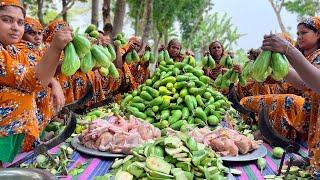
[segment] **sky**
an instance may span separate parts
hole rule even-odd
[[[213,10],[222,14],[226,12],[232,19],[233,24],[238,27],[240,34],[247,34],[238,41],[238,48],[248,49],[252,48],[256,48],[262,45],[263,35],[268,33],[272,30],[274,32],[281,32],[280,28],[278,24],[276,16],[268,0],[215,0]],[[288,12],[283,8],[281,15],[285,27],[290,27],[290,33],[295,39],[297,20],[297,16]]]
[[[246,50],[259,47],[262,43],[263,35],[270,32],[271,30],[274,32],[281,32],[280,28],[278,24],[276,16],[268,0],[214,0],[214,4],[213,11],[219,12],[221,15],[227,13],[232,19],[233,24],[238,27],[240,34],[245,34],[238,42],[237,49],[242,48]],[[78,3],[74,8],[86,8],[88,9],[87,13],[81,15],[74,18],[70,23],[75,27],[79,27],[83,30],[90,22],[91,17],[90,8],[87,3]],[[283,22],[286,27],[290,27],[290,34],[295,38],[296,31],[297,19],[296,15],[290,13],[283,9],[281,14]],[[129,18],[126,18],[124,25],[124,31],[127,37],[130,37],[134,32],[131,24]],[[100,11],[100,17],[100,22],[102,22],[102,16]],[[102,0],[100,3],[100,8],[102,5]]]

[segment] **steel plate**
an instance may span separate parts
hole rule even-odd
[[[91,155],[94,156],[102,157],[115,158],[121,158],[126,156],[128,155],[122,154],[118,154],[106,152],[96,150],[88,148],[82,145],[79,140],[78,136],[77,136],[72,139],[71,144],[74,149],[85,154]]]
[[[220,158],[224,161],[235,162],[241,162],[257,160],[259,158],[266,156],[267,152],[267,150],[265,146],[264,145],[260,145],[260,147],[252,152],[245,155],[231,156],[225,156]]]
[[[3,180],[13,180],[11,179],[18,180],[56,180],[57,178],[52,174],[47,171],[41,169],[15,168],[1,168],[0,171],[0,179]]]

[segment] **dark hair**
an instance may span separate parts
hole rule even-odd
[[[212,42],[211,42],[209,46],[209,52],[212,57],[211,49],[212,47],[215,43],[219,43],[222,49],[222,53],[221,57],[222,57],[225,51],[223,45],[220,41],[216,40]]]
[[[315,27],[309,24],[305,23],[301,22],[303,23],[299,23],[298,26],[302,25],[311,30],[315,33],[319,33],[320,35],[320,31]],[[299,47],[298,43],[296,43],[295,47],[303,54],[304,54],[303,50]],[[319,38],[317,43],[318,47],[319,50],[320,48],[320,38]]]
[[[315,33],[320,31],[315,27],[313,25],[302,22],[303,23],[299,23],[298,26],[303,25],[309,29],[315,32]]]
[[[106,32],[112,32],[113,28],[112,24],[110,23],[106,23],[103,28],[103,31]]]
[[[16,6],[12,6],[15,7],[16,7],[22,10],[22,12],[25,19],[26,16],[26,11],[20,7]],[[7,10],[5,9],[9,6],[0,6],[0,11],[3,10]]]
[[[180,48],[181,51],[181,44],[178,39],[174,38],[175,39],[171,39],[168,44],[167,49],[169,49],[172,45],[176,43],[179,44]]]

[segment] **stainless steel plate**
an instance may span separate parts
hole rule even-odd
[[[263,145],[259,145],[261,146],[257,149],[253,151],[252,152],[245,155],[239,155],[235,157],[236,156],[228,156],[222,157],[220,158],[224,161],[235,162],[240,162],[256,160],[261,157],[262,157],[266,156],[267,152],[267,150],[265,146]]]
[[[52,174],[47,171],[39,169],[18,168],[1,168],[0,171],[0,179],[3,180],[56,180],[57,178]]]
[[[126,156],[128,155],[122,154],[118,154],[106,152],[96,150],[88,148],[82,145],[79,140],[78,136],[77,136],[72,139],[71,144],[74,149],[85,154],[91,155],[94,156],[114,158],[121,158]]]

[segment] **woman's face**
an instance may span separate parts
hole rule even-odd
[[[170,56],[171,57],[173,58],[178,56],[180,52],[181,48],[180,44],[178,43],[174,43],[170,45],[168,51],[168,52]]]
[[[5,45],[9,45],[17,43],[21,40],[24,33],[24,15],[22,9],[18,7],[11,6],[7,6],[0,10],[0,41]]]
[[[320,34],[306,27],[305,25],[301,24],[300,26],[299,24],[297,31],[298,41],[297,41],[299,48],[303,49],[301,50],[306,50],[311,49],[318,46],[319,38],[320,38]]]
[[[211,55],[214,56],[215,59],[220,58],[221,58],[223,51],[221,44],[219,42],[215,42],[210,48],[209,50]]]
[[[43,40],[43,31],[39,30],[40,31],[33,31],[25,32],[23,36],[23,40],[30,42],[36,46],[37,47],[39,47],[41,44]]]
[[[134,49],[134,50],[138,52],[139,50],[140,52],[141,44],[141,43],[137,41],[135,41],[135,43],[134,41],[132,45]]]

